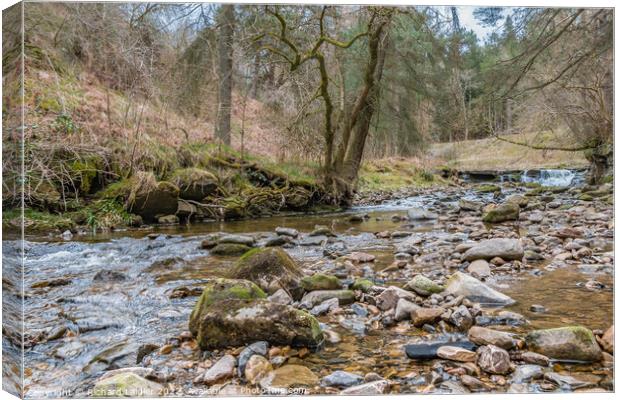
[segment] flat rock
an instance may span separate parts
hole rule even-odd
[[[334,298],[338,299],[339,305],[345,305],[353,303],[355,300],[355,292],[348,290],[318,290],[306,293],[301,300],[300,307],[310,309],[317,305],[322,303],[327,300]]]
[[[557,360],[585,361],[588,362],[601,360],[602,355],[601,350],[592,332],[587,328],[580,326],[570,326],[565,327],[531,331],[525,338],[528,349]]]
[[[479,259],[489,260],[495,257],[499,257],[505,260],[521,260],[524,254],[524,250],[519,240],[518,239],[498,238],[492,238],[494,239],[485,240],[478,243],[469,249],[464,253],[463,258],[466,261],[473,261]]]
[[[93,397],[158,397],[162,396],[164,387],[160,384],[146,379],[132,372],[124,372],[109,377],[100,379],[96,381],[93,390]]]
[[[304,366],[295,364],[287,364],[268,373],[264,378],[260,380],[260,385],[268,394],[288,394],[288,389],[295,388],[313,387],[319,384],[319,379],[310,369]]]
[[[299,232],[296,229],[283,227],[276,227],[275,231],[278,235],[283,236],[287,236],[292,238],[296,238],[299,236]]]
[[[528,382],[533,379],[538,379],[544,375],[544,371],[542,367],[538,365],[527,364],[525,365],[519,365],[515,370],[512,376],[512,382],[517,383],[524,383]]]
[[[340,370],[337,370],[321,379],[321,385],[341,388],[354,386],[360,384],[364,382],[364,377],[359,375],[344,371]]]
[[[379,380],[351,387],[344,390],[339,393],[345,395],[379,395],[387,393],[390,387],[389,381],[385,380]]]
[[[225,235],[221,237],[220,237],[218,241],[218,245],[220,243],[225,243],[240,244],[245,245],[251,247],[255,244],[255,240],[254,238],[250,236],[240,235]]]
[[[445,311],[445,309],[441,307],[437,307],[427,308],[419,307],[421,308],[414,309],[411,314],[411,319],[415,327],[420,327],[426,324],[431,324],[437,321]]]
[[[412,208],[407,211],[407,216],[409,220],[431,220],[436,219],[439,217],[436,213],[420,208]]]
[[[452,346],[442,346],[437,349],[437,356],[440,358],[453,361],[462,362],[476,362],[476,353],[472,351],[467,350],[460,347]]]
[[[234,356],[230,355],[226,355],[221,358],[210,368],[205,373],[202,378],[202,382],[211,385],[225,379],[233,377],[236,364],[236,360]]]
[[[544,378],[555,383],[559,386],[563,388],[567,388],[571,390],[574,390],[579,388],[583,388],[595,386],[595,383],[582,381],[571,376],[561,374],[553,372],[548,372],[544,374]]]
[[[446,288],[443,294],[450,294],[456,297],[461,295],[471,301],[491,305],[508,305],[516,303],[513,299],[491,288],[485,284],[471,276],[461,272],[455,272],[449,279],[447,283]]]
[[[491,344],[507,350],[516,347],[518,343],[517,336],[510,333],[494,330],[478,326],[472,326],[468,332],[468,337],[470,341],[479,345],[486,345]]]

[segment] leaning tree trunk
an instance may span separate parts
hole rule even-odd
[[[390,20],[386,19],[378,25],[369,37],[369,59],[365,70],[364,85],[358,97],[353,110],[350,115],[349,121],[344,127],[343,140],[326,178],[326,183],[331,190],[335,201],[343,205],[349,205],[352,201],[357,183],[358,174],[372,119],[377,107],[380,88],[379,84],[382,76],[385,57],[385,49],[382,45],[386,38],[383,29]]]
[[[223,144],[230,145],[231,141],[231,137],[230,133],[231,127],[231,108],[233,59],[233,39],[235,15],[234,12],[234,6],[230,4],[222,4],[219,16],[218,59],[218,103],[216,129],[216,136]]]

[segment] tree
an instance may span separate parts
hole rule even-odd
[[[218,103],[216,123],[216,136],[223,144],[230,145],[231,141],[231,118],[233,75],[233,40],[235,20],[235,14],[234,5],[230,4],[222,4],[218,14],[219,33],[218,40]]]
[[[371,121],[376,110],[379,91],[378,85],[381,80],[385,58],[385,44],[388,27],[395,9],[378,7],[360,8],[369,14],[365,29],[346,42],[332,38],[327,31],[327,13],[330,8],[324,5],[317,14],[315,19],[318,29],[316,37],[312,39],[305,50],[290,36],[291,29],[278,6],[272,8],[266,7],[266,11],[278,20],[279,32],[268,31],[256,39],[271,38],[274,44],[264,44],[264,48],[281,57],[289,64],[291,71],[295,71],[308,62],[315,62],[319,77],[315,93],[311,101],[321,99],[323,104],[323,126],[322,133],[324,140],[323,175],[325,184],[329,189],[335,203],[348,204],[352,199]],[[351,109],[342,120],[340,124],[335,124],[335,109],[330,83],[335,80],[327,66],[326,46],[347,49],[363,38],[367,40],[367,56],[362,83]]]

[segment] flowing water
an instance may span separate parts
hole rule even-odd
[[[488,201],[490,195],[479,196],[470,191],[448,193],[438,192],[387,202],[381,206],[357,208],[341,213],[314,215],[279,216],[248,221],[237,221],[120,232],[77,237],[72,241],[36,237],[28,238],[24,245],[25,328],[27,341],[24,372],[28,397],[71,397],[87,391],[104,370],[134,365],[136,349],[145,344],[159,345],[187,330],[188,317],[198,297],[170,297],[171,293],[179,287],[192,288],[210,278],[223,275],[233,265],[235,258],[210,256],[207,250],[200,249],[200,243],[209,233],[222,231],[268,237],[278,225],[309,232],[317,225],[328,225],[350,251],[363,251],[378,255],[376,263],[362,272],[371,276],[393,262],[394,241],[376,238],[373,232],[388,230],[409,230],[424,238],[428,246],[453,246],[445,223],[425,223],[402,227],[402,222],[392,222],[393,214],[405,216],[408,208],[421,205],[446,210],[461,197],[476,198]],[[494,279],[489,283],[518,301],[508,309],[524,314],[534,328],[581,324],[593,329],[605,329],[612,324],[613,284],[611,274],[597,274],[574,266],[547,271],[543,264],[534,269]],[[414,392],[427,384],[421,378],[431,365],[406,359],[402,345],[417,339],[424,333],[406,324],[393,329],[356,333],[341,324],[330,327],[343,337],[340,343],[327,345],[303,361],[321,377],[338,368],[361,373],[373,371],[400,383],[391,389],[396,392]],[[309,271],[323,261],[325,269],[334,266],[324,258],[321,246],[296,246],[286,250]],[[17,267],[14,274],[4,272],[5,303],[18,304],[18,298],[7,292],[18,293],[19,271]],[[3,262],[16,266],[18,242],[9,240],[3,243]],[[191,389],[193,376],[190,369],[172,371],[185,391]],[[593,292],[577,285],[593,277],[608,286],[605,290]],[[200,352],[189,348],[185,353],[175,355],[179,362],[200,360]],[[347,218],[352,214],[369,214],[364,223],[350,223]],[[549,310],[545,313],[529,312],[530,304],[544,304]],[[396,280],[388,283],[401,285],[405,282]],[[53,337],[59,331],[72,333]],[[153,233],[160,233],[156,238],[146,236]],[[168,360],[160,360],[163,365],[170,365]],[[427,267],[426,272],[433,273],[433,267]],[[10,349],[5,355],[16,356]],[[386,283],[380,277],[376,283]]]

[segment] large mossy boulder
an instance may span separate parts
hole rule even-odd
[[[240,256],[248,252],[251,248],[247,245],[232,243],[219,243],[214,247],[210,250],[210,254],[218,256]]]
[[[224,300],[237,299],[247,300],[250,299],[259,299],[266,298],[266,294],[255,283],[245,280],[237,280],[220,278],[212,281],[204,286],[203,291],[190,316],[189,327],[190,331],[194,336],[198,336],[198,328],[201,318],[208,310],[212,306],[216,303]]]
[[[582,326],[568,326],[558,328],[546,329],[533,331],[528,334],[525,339],[528,349],[554,359],[561,360],[565,360],[591,362],[600,360],[602,356],[601,350],[592,331]]]
[[[125,203],[125,207],[127,211],[141,216],[145,222],[154,222],[160,216],[176,214],[178,207],[179,188],[172,183],[165,181],[158,182],[152,173],[139,171],[132,177],[111,185],[101,193],[101,198],[122,199]]]
[[[306,312],[287,305],[280,304],[261,299],[244,300],[238,299],[220,301],[210,307],[202,307],[203,312],[192,315],[195,321],[192,328],[196,331],[195,335],[201,349],[207,350],[246,345],[258,341],[266,341],[273,345],[280,345],[301,346],[313,348],[317,347],[322,343],[324,338],[318,322],[313,316]]]
[[[273,293],[282,288],[291,294],[295,300],[300,299],[304,291],[301,285],[301,280],[303,277],[303,272],[294,260],[283,250],[279,248],[257,248],[249,251],[243,255],[232,269],[230,274],[230,278],[237,279],[245,279],[255,283],[268,293]]]
[[[516,303],[513,299],[508,296],[493,289],[482,282],[465,273],[460,272],[456,272],[448,279],[445,290],[443,293],[447,295],[450,294],[454,296],[463,296],[471,301],[491,305],[508,305]]]
[[[519,204],[512,202],[507,202],[494,206],[485,208],[482,218],[483,222],[490,223],[497,223],[514,220],[518,220],[519,216],[520,208]]]
[[[212,173],[206,170],[197,168],[187,168],[175,171],[170,180],[173,183],[179,188],[179,197],[183,199],[198,201],[202,201],[206,197],[215,193],[219,186],[218,178]]]

